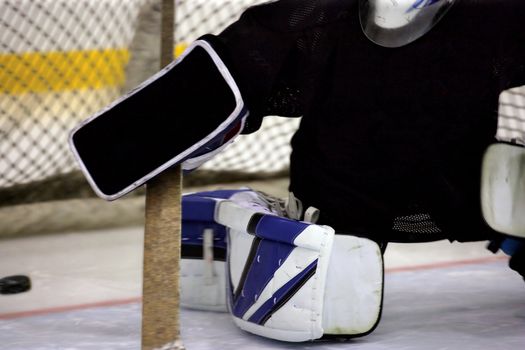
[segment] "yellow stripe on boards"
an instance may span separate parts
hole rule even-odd
[[[118,86],[123,84],[125,80],[125,67],[129,59],[129,53],[127,49],[107,49],[103,50],[90,50],[59,52],[36,52],[17,54],[0,54],[0,93],[9,94],[17,94],[37,92],[55,92],[71,90],[92,89],[97,89],[110,86]]]
[[[0,94],[17,94],[47,92],[57,92],[74,90],[95,89],[122,86],[125,81],[125,68],[130,58],[130,52],[126,49],[103,49],[99,50],[84,50],[61,52],[32,52],[17,54],[0,53]],[[174,47],[174,56],[179,57],[188,46],[185,44],[179,44]]]
[[[189,45],[185,43],[181,43],[176,45],[174,51],[174,55],[175,57],[179,57],[187,48],[188,46]]]

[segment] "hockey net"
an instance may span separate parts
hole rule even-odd
[[[93,114],[156,71],[159,57],[160,37],[159,33],[160,11],[157,0],[0,0],[0,206],[24,202],[91,195],[85,184],[71,155],[67,141],[68,133],[77,123]],[[219,156],[206,164],[188,180],[201,183],[273,176],[286,173],[290,149],[289,140],[298,124],[298,120],[272,117],[266,119],[260,131],[251,135],[243,136]],[[188,44],[205,33],[218,33],[235,20],[248,7],[264,1],[261,0],[176,0],[175,54],[180,54]]]
[[[155,72],[159,56],[159,8],[157,0],[0,0],[0,207],[17,204],[59,199],[89,197],[94,194],[86,185],[68,148],[67,139],[69,131],[80,121],[91,115]],[[267,117],[261,130],[254,134],[240,137],[233,145],[187,179],[196,183],[212,183],[286,175],[290,150],[289,142],[300,120],[275,117]],[[176,0],[176,53],[181,53],[186,45],[205,33],[218,33],[239,17],[243,10],[265,0]],[[498,138],[505,141],[513,140],[525,144],[525,89],[519,88],[502,94]]]

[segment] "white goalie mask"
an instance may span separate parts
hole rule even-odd
[[[364,33],[371,41],[381,46],[388,47],[400,47],[410,43],[427,33],[446,13],[456,0],[360,0],[359,9],[361,25]]]

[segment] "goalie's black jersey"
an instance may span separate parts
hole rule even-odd
[[[459,0],[431,32],[411,44],[398,48],[383,48],[369,41],[360,29],[357,0],[282,0],[251,8],[235,23],[218,36],[233,69],[251,114],[248,129],[256,130],[263,116],[274,115],[304,118],[292,141],[291,172],[291,189],[304,203],[321,209],[321,223],[333,226],[336,231],[367,235],[382,240],[422,240],[443,237],[461,240],[478,240],[488,238],[493,233],[483,221],[480,206],[480,179],[482,155],[489,144],[495,141],[499,93],[506,89],[525,84],[525,0]]]

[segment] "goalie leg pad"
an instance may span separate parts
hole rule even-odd
[[[227,311],[226,296],[226,268],[225,264],[226,258],[226,227],[215,221],[217,204],[223,200],[230,199],[242,203],[253,210],[269,213],[270,212],[256,193],[248,189],[223,190],[194,193],[184,195],[182,199],[182,243],[180,268],[181,274],[181,306],[192,309],[212,311]]]
[[[180,269],[181,306],[193,309],[212,311],[227,311],[226,300],[226,275],[225,271],[226,251],[226,228],[214,221],[217,201],[229,198],[233,195],[246,190],[222,190],[196,193],[184,195],[182,199],[182,241]]]
[[[350,337],[361,336],[371,333],[379,323],[381,315],[383,298],[384,276],[383,258],[379,246],[374,242],[365,238],[345,235],[336,235],[329,265],[324,299],[323,326],[325,336],[331,336]]]
[[[323,334],[322,323],[322,312],[324,288],[334,233],[330,228],[309,224],[296,238],[306,239],[300,234],[323,237],[316,249],[294,245],[287,242],[266,239],[243,231],[230,230],[229,234],[230,244],[228,265],[230,281],[229,306],[236,324],[244,330],[269,338],[286,341],[303,341],[320,338]],[[285,241],[289,241],[296,232],[279,231],[280,220],[276,224],[275,233],[281,233]]]
[[[229,306],[235,322],[240,328],[255,334],[274,339],[293,342],[308,341],[331,335],[345,337],[365,335],[372,331],[379,322],[383,297],[383,269],[382,256],[378,245],[372,241],[351,236],[334,235],[334,231],[329,227],[309,224],[266,214],[257,223],[249,222],[253,230],[229,229],[229,253],[228,258],[229,286]],[[222,221],[226,226],[228,222]]]
[[[383,266],[381,250],[375,242],[354,236],[336,235],[330,227],[315,225],[278,216],[259,194],[249,190],[199,193],[183,197],[183,258],[181,264],[181,302],[183,306],[199,309],[221,311],[228,307],[237,326],[252,333],[272,339],[297,342],[317,339],[328,336],[343,337],[363,336],[373,331],[380,319],[383,296]],[[209,253],[210,239],[206,237],[209,228],[221,233],[212,240],[215,247],[226,247],[225,237],[228,241],[226,274],[223,274],[224,263],[219,254]],[[188,246],[198,253],[190,256]]]
[[[208,223],[192,222],[184,222],[183,227],[182,236],[180,288],[181,296],[180,295],[181,306],[193,309],[213,311],[227,311],[226,304],[226,284],[225,267],[226,245],[225,236],[226,232],[223,226]]]

